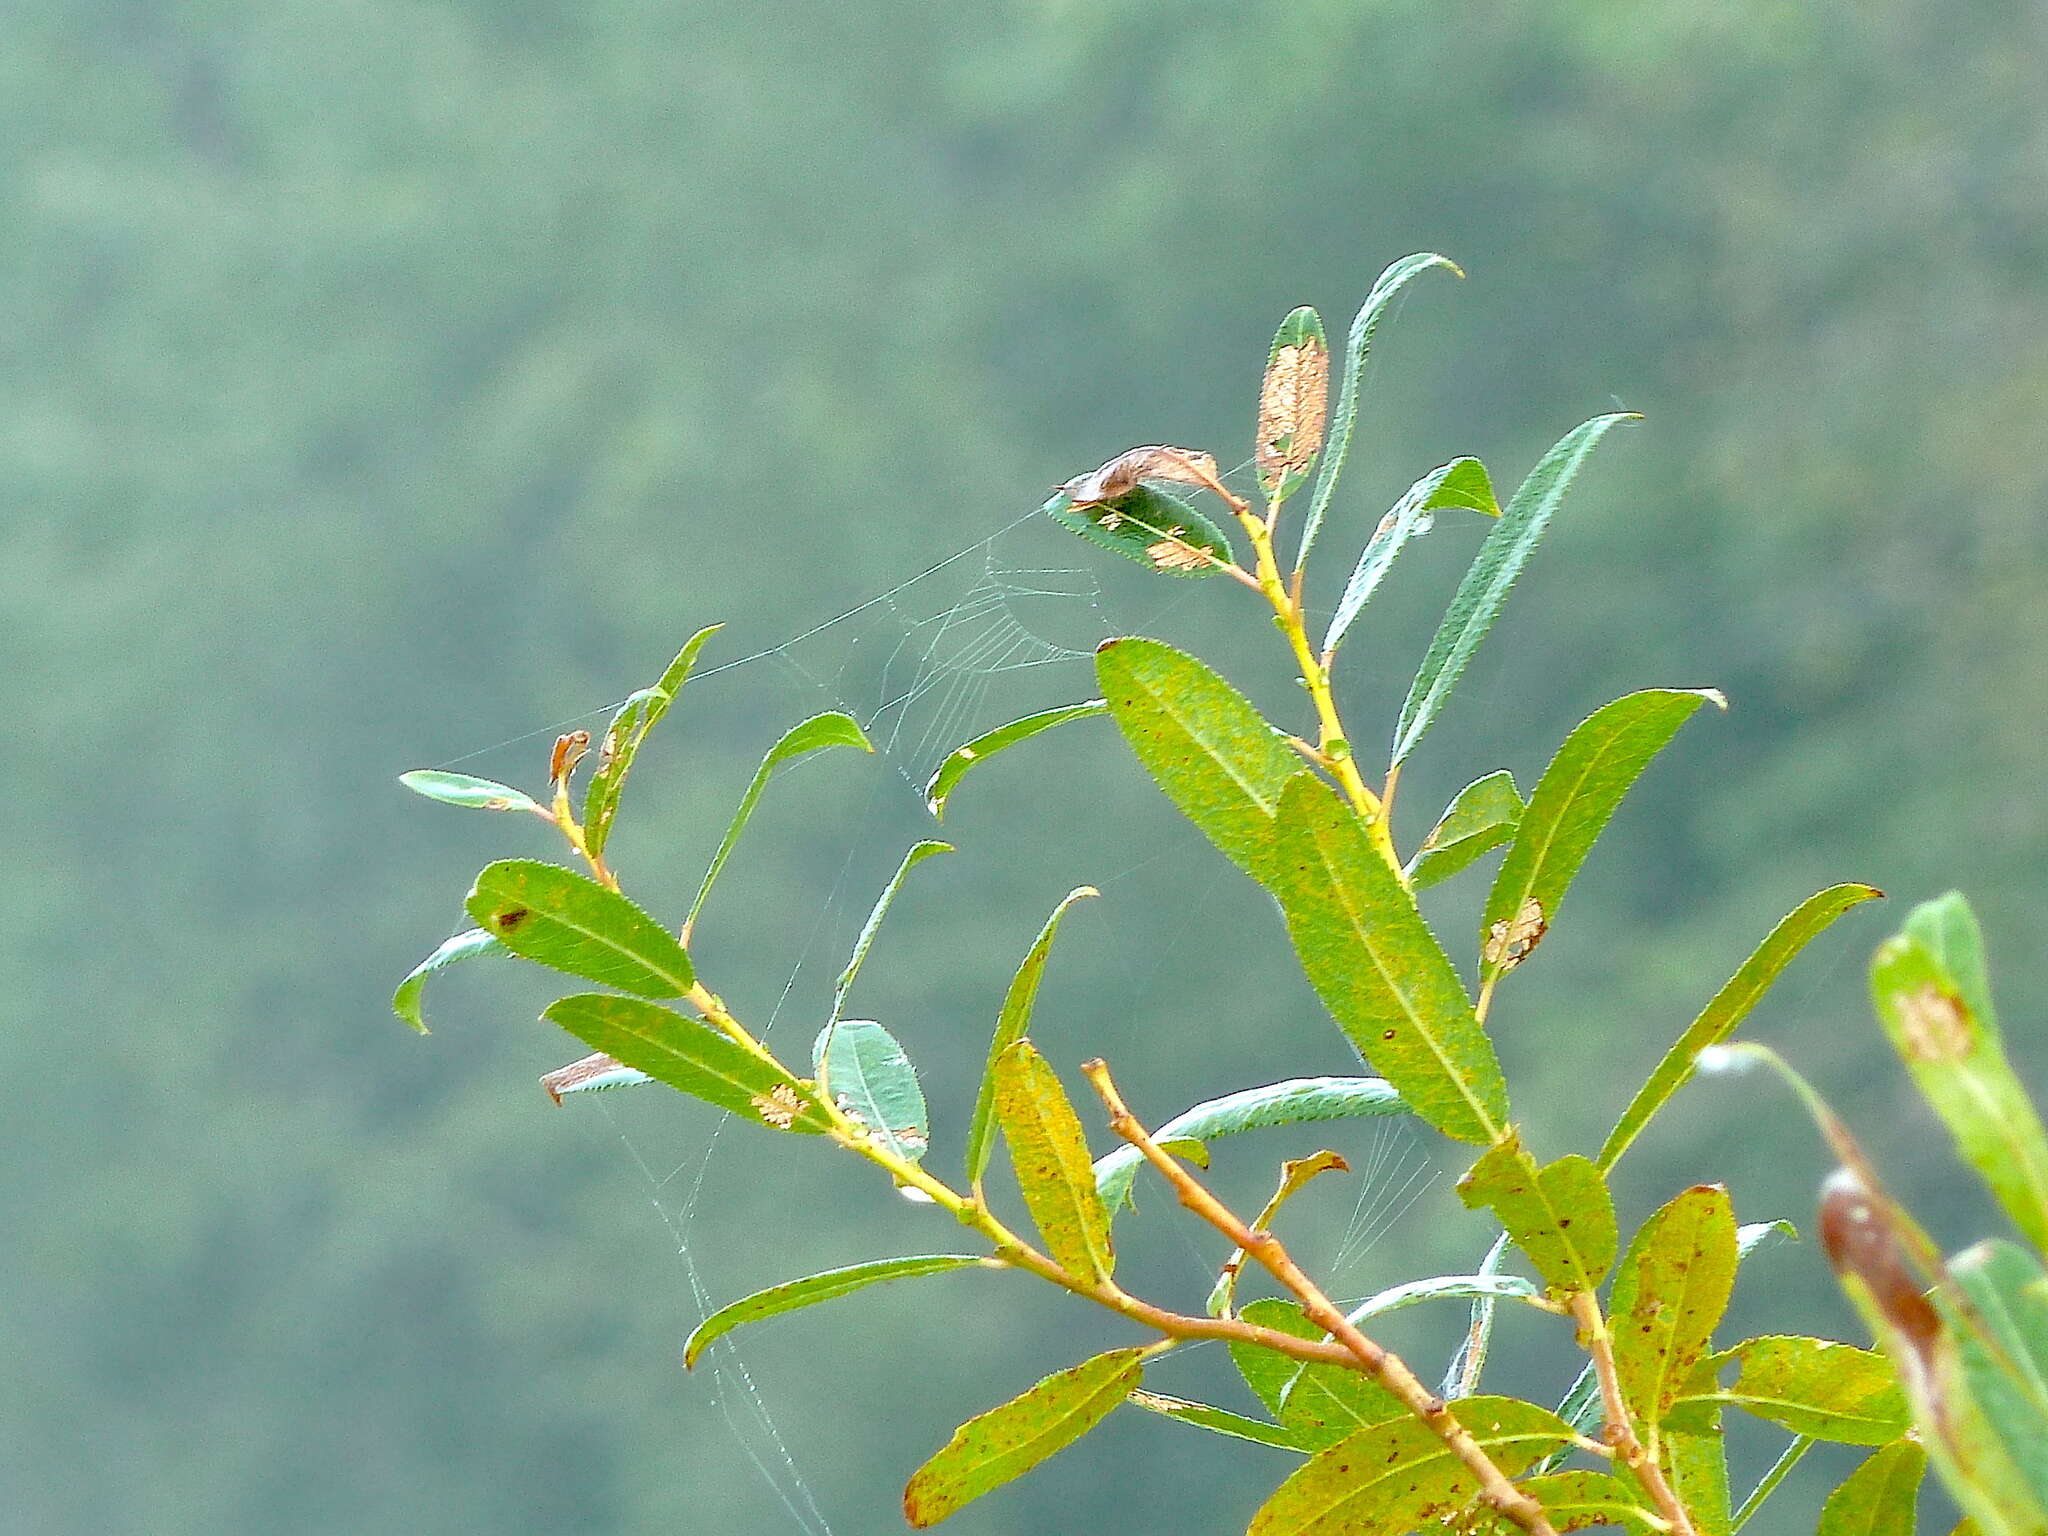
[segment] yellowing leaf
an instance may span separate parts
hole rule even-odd
[[[1019,1040],[999,1056],[993,1073],[995,1115],[1005,1137],[1023,1198],[1051,1257],[1079,1281],[1090,1285],[1108,1279],[1115,1267],[1108,1217],[1095,1185],[1082,1127],[1053,1071],[1027,1040]]]

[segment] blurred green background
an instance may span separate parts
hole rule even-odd
[[[1407,0],[709,6],[647,0],[17,0],[0,22],[0,635],[15,738],[0,1061],[12,1093],[0,1173],[0,1528],[39,1533],[890,1531],[901,1481],[956,1423],[1118,1331],[1017,1277],[968,1273],[785,1320],[691,1377],[677,1355],[700,1306],[808,1269],[955,1240],[815,1147],[780,1144],[650,1089],[552,1108],[533,1079],[577,1051],[536,1016],[543,979],[485,965],[442,979],[421,1041],[389,1017],[390,986],[449,930],[480,862],[547,850],[538,830],[405,797],[397,771],[448,763],[536,785],[552,730],[649,681],[692,628],[731,620],[707,662],[773,653],[698,683],[642,761],[614,847],[632,889],[677,914],[757,753],[799,711],[887,704],[890,655],[929,685],[888,758],[806,764],[773,796],[704,922],[700,968],[798,1052],[870,896],[923,823],[911,785],[945,730],[1088,694],[1087,647],[1137,627],[1201,650],[1281,714],[1298,708],[1267,630],[1233,587],[1153,580],[1021,516],[1056,482],[1140,441],[1247,456],[1257,367],[1285,309],[1310,301],[1338,333],[1382,264],[1415,248],[1448,252],[1471,278],[1425,277],[1383,332],[1352,467],[1323,543],[1331,582],[1397,491],[1454,452],[1480,453],[1509,486],[1556,435],[1618,402],[1648,418],[1609,439],[1401,793],[1404,843],[1467,777],[1508,765],[1526,788],[1573,721],[1631,686],[1718,684],[1732,700],[1657,763],[1495,1018],[1523,1115],[1545,1156],[1591,1145],[1679,1027],[1778,916],[1819,885],[1859,877],[1894,893],[1817,944],[1752,1027],[1818,1075],[1948,1242],[1993,1229],[1868,1019],[1862,963],[1908,902],[1958,884],[1979,903],[2022,1071],[2040,1082],[2048,474],[2048,27],[2028,3],[1428,5]],[[960,850],[914,877],[857,995],[921,1060],[947,1164],[1007,972],[1070,885],[1098,883],[1054,961],[1034,1035],[1063,1069],[1101,1052],[1148,1115],[1249,1082],[1347,1066],[1259,896],[1181,826],[1097,721],[971,778],[945,828]],[[1236,1531],[1286,1461],[1134,1413],[955,1522],[962,1533]],[[1743,1219],[1808,1215],[1823,1156],[1781,1092],[1748,1082],[1696,1085],[1625,1165],[1625,1219],[1705,1177],[1729,1181]],[[1388,1216],[1369,1251],[1343,1252],[1357,1189],[1304,1198],[1296,1236],[1346,1295],[1475,1260],[1486,1236],[1449,1194],[1446,1153],[1397,1137],[1362,1196]],[[1411,554],[1346,650],[1346,703],[1383,730],[1478,529],[1449,521]],[[1739,1327],[1860,1334],[1808,1243],[1755,1260],[1739,1295]],[[1126,1237],[1133,1280],[1196,1306],[1215,1245],[1184,1238],[1155,1192]],[[1254,1200],[1277,1159],[1331,1143],[1365,1163],[1373,1132],[1247,1138],[1218,1159],[1225,1190]],[[1568,1379],[1559,1329],[1508,1334],[1502,1385],[1548,1395]],[[1433,1373],[1460,1319],[1405,1314],[1389,1333]],[[783,643],[964,548],[961,561],[816,637]],[[1468,957],[1477,875],[1432,902]],[[1807,1530],[1820,1483],[1805,1482],[1752,1529]],[[1159,1372],[1166,1390],[1230,1390],[1198,1351]]]

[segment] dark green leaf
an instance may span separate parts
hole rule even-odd
[[[1247,1536],[1400,1536],[1437,1517],[1461,1509],[1480,1492],[1475,1477],[1425,1422],[1406,1414],[1349,1436],[1317,1454],[1282,1484],[1253,1519]],[[1501,1470],[1511,1477],[1570,1436],[1566,1426],[1547,1410],[1508,1398],[1474,1397],[1450,1405],[1453,1414]]]
[[[1450,259],[1435,253],[1416,253],[1398,260],[1383,270],[1353,321],[1348,334],[1344,375],[1338,403],[1330,424],[1328,443],[1294,562],[1297,569],[1305,565],[1344,466],[1355,424],[1366,362],[1375,328],[1395,297],[1415,275],[1436,266],[1460,276],[1464,275]]]
[[[1345,1033],[1420,1117],[1448,1136],[1485,1145],[1498,1140],[1507,1118],[1507,1091],[1500,1064],[1447,957],[1419,914],[1412,894],[1371,844],[1359,819],[1321,783],[1304,772],[1289,784],[1282,799],[1270,884],[1285,913],[1293,941],[1310,981]]]
[[[480,955],[505,952],[503,948],[491,934],[481,929],[470,929],[450,937],[411,971],[399,984],[392,999],[392,1006],[398,1016],[421,1034],[428,1033],[423,1016],[423,990],[428,976],[448,966]]]
[[[1520,963],[1536,946],[1602,829],[1649,762],[1703,702],[1724,703],[1712,690],[1657,690],[1630,693],[1597,711],[1569,734],[1531,795],[1513,843],[1495,879],[1482,918],[1484,977],[1491,981]]]
[[[874,904],[858,936],[847,965],[836,980],[832,1019],[840,1017],[847,996],[863,964],[883,920],[911,870],[929,857],[954,851],[950,844],[927,840],[918,842],[908,850],[895,873]]]
[[[506,860],[485,867],[468,896],[465,907],[476,923],[516,955],[644,997],[665,998],[686,994],[694,982],[689,957],[674,937],[627,898],[574,871],[534,860]]]
[[[1597,418],[1573,430],[1546,454],[1517,490],[1463,578],[1410,690],[1399,717],[1391,760],[1395,766],[1404,762],[1451,694],[1466,665],[1501,610],[1512,587],[1585,458],[1611,426],[1632,416],[1621,412]]]
[[[1150,486],[1141,485],[1111,501],[1076,504],[1066,490],[1056,491],[1040,510],[1090,542],[1156,570],[1179,576],[1199,577],[1216,573],[1218,565],[1192,556],[1189,551],[1203,551],[1228,564],[1233,559],[1228,540],[1215,523],[1185,499]]]
[[[906,1519],[915,1528],[928,1528],[1000,1485],[1014,1479],[1084,1435],[1132,1394],[1141,1380],[1144,1349],[1135,1347],[1110,1352],[1048,1377],[1022,1395],[963,1424],[948,1443],[913,1475],[904,1493]]]
[[[1844,911],[1883,894],[1867,884],[1846,883],[1816,893],[1783,919],[1721,988],[1666,1055],[1622,1115],[1600,1151],[1598,1162],[1602,1170],[1610,1170],[1646,1125],[1695,1073],[1698,1052],[1726,1040],[1748,1015],[1791,961]]]
[[[803,721],[786,733],[767,753],[746,790],[692,904],[683,931],[688,939],[711,889],[755,809],[771,776],[777,769],[817,751],[838,746],[855,747],[871,753],[873,749],[859,725],[849,714],[830,710]]]
[[[1889,1036],[1923,1094],[1948,1127],[1960,1154],[1981,1176],[2015,1224],[2037,1249],[2048,1248],[2048,1134],[2006,1056],[1985,980],[1980,937],[1970,908],[1954,893],[1915,909],[1904,931],[1881,946],[1871,964],[1872,999]]]
[[[459,807],[498,811],[522,811],[547,817],[548,813],[526,794],[497,782],[467,775],[433,770],[414,770],[400,775],[399,782],[410,790],[427,798]]]
[[[1407,872],[1414,889],[1425,889],[1463,870],[1489,850],[1514,838],[1525,808],[1509,772],[1501,770],[1479,779],[1457,794],[1410,862]]]
[[[706,1347],[740,1326],[844,1296],[879,1282],[942,1273],[987,1262],[974,1255],[926,1255],[876,1261],[835,1269],[761,1290],[714,1312],[693,1331],[684,1347],[684,1365],[691,1369]]]
[[[770,1063],[711,1027],[641,999],[604,994],[580,994],[558,999],[543,1015],[600,1052],[663,1083],[762,1125],[808,1133],[823,1133],[830,1125],[822,1109],[808,1096],[808,1085],[796,1084]]]
[[[1837,1443],[1880,1445],[1902,1434],[1910,1421],[1891,1361],[1881,1353],[1827,1340],[1790,1336],[1769,1336],[1746,1341],[1726,1354],[1739,1368],[1736,1381],[1728,1388],[1688,1394],[1673,1405],[1676,1413],[1703,1401],[1734,1406],[1800,1434]]]
[[[1026,1039],[1005,1049],[993,1069],[995,1114],[1007,1143],[1022,1195],[1050,1255],[1079,1282],[1093,1285],[1109,1278],[1114,1266],[1108,1215],[1095,1189],[1082,1126],[1053,1072]]]
[[[1738,1263],[1732,1205],[1721,1186],[1693,1186],[1660,1209],[1639,1230],[1617,1272],[1610,1305],[1615,1361],[1624,1400],[1645,1434],[1664,1416],[1689,1374],[1706,1353],[1713,1332],[1726,1309]]]
[[[1901,1440],[1877,1450],[1828,1497],[1821,1516],[1816,1536],[1912,1536],[1916,1528],[1917,1501],[1928,1457],[1917,1442]]]
[[[878,1022],[842,1019],[820,1031],[814,1053],[814,1073],[822,1091],[828,1090],[841,1111],[864,1126],[875,1141],[900,1158],[913,1163],[922,1159],[929,1143],[929,1122],[926,1104],[914,1068],[900,1044]]]
[[[1599,1170],[1586,1158],[1573,1154],[1540,1169],[1515,1132],[1485,1152],[1460,1181],[1457,1192],[1468,1207],[1490,1209],[1546,1282],[1563,1292],[1594,1291],[1613,1263],[1619,1239],[1612,1201]]]
[[[1201,1403],[1140,1390],[1132,1393],[1129,1402],[1148,1411],[1219,1434],[1280,1449],[1304,1453],[1313,1449],[1297,1431]]]
[[[1408,1114],[1409,1110],[1389,1083],[1374,1077],[1299,1078],[1245,1090],[1198,1104],[1171,1119],[1152,1134],[1158,1144],[1201,1144],[1212,1138],[1254,1129],[1356,1117],[1375,1117]],[[1121,1146],[1096,1161],[1094,1171],[1098,1191],[1111,1212],[1129,1204],[1132,1182],[1144,1159],[1135,1147]]]
[[[1241,694],[1196,659],[1150,639],[1128,638],[1107,641],[1097,652],[1097,672],[1108,707],[1141,763],[1174,803],[1223,853],[1256,878],[1271,855],[1273,821],[1284,784],[1302,770],[1302,761]]]
[[[1410,538],[1427,532],[1438,509],[1469,508],[1497,518],[1500,514],[1485,467],[1476,458],[1460,458],[1437,468],[1416,482],[1383,518],[1361,554],[1323,637],[1321,649],[1326,655],[1336,650]]]
[[[1100,894],[1093,888],[1083,886],[1069,892],[1047,920],[1010,984],[992,1040],[968,1134],[965,1159],[967,1180],[978,1196],[991,1151],[995,1121],[995,1068],[1002,1055],[1026,1034],[1049,954],[1063,916],[1077,901]]]
[[[1039,712],[997,727],[954,750],[940,765],[925,787],[927,806],[934,818],[942,820],[949,797],[967,771],[1001,751],[1069,721],[1108,714],[1107,704],[1100,699]]]

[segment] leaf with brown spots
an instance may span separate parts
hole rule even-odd
[[[1515,1132],[1484,1154],[1458,1183],[1458,1194],[1466,1206],[1490,1208],[1545,1281],[1562,1291],[1591,1291],[1599,1286],[1613,1262],[1618,1241],[1613,1203],[1600,1172],[1582,1156],[1568,1156],[1540,1169]]]
[[[540,860],[502,860],[482,870],[466,900],[466,908],[478,926],[519,956],[643,997],[664,998],[685,995],[694,981],[688,954],[670,933],[625,897],[576,872]]]
[[[1007,1048],[997,1060],[993,1072],[995,1114],[1007,1144],[1021,1193],[1049,1253],[1068,1273],[1085,1285],[1108,1280],[1114,1267],[1109,1218],[1096,1188],[1081,1124],[1050,1066],[1026,1038]]]
[[[1618,1270],[1610,1305],[1616,1371],[1625,1401],[1645,1441],[1655,1439],[1655,1428],[1679,1393],[1687,1377],[1705,1355],[1729,1300],[1739,1259],[1732,1205],[1723,1186],[1691,1187],[1653,1214],[1638,1232]]]

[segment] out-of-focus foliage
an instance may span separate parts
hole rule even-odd
[[[399,796],[389,776],[597,707],[715,617],[771,644],[981,535],[1178,410],[1194,443],[1248,437],[1237,369],[1177,367],[1137,392],[1132,376],[1203,341],[1255,362],[1290,304],[1341,305],[1393,250],[1443,249],[1473,275],[1416,286],[1430,341],[1385,337],[1326,538],[1361,538],[1421,464],[1473,449],[1507,476],[1575,420],[1618,404],[1641,412],[1523,580],[1567,568],[1576,604],[1516,604],[1411,766],[1402,811],[1426,821],[1455,794],[1483,690],[1517,696],[1528,739],[1493,744],[1526,785],[1589,700],[1680,677],[1722,687],[1733,707],[1640,788],[1609,856],[1573,886],[1577,933],[1633,936],[1625,953],[1558,935],[1495,1018],[1519,1072],[1558,1028],[1611,1032],[1618,1083],[1638,1080],[1776,912],[1844,869],[1903,895],[1967,886],[2002,952],[2024,956],[2048,825],[2036,758],[2048,693],[2048,414],[2045,33],[2026,5],[1449,8],[1421,4],[870,6],[21,2],[0,19],[0,595],[16,776],[0,1054],[17,1097],[0,1184],[1,1481],[23,1529],[58,1532],[670,1530],[688,1508],[733,1510],[731,1529],[799,1527],[756,1483],[677,1351],[698,1316],[669,1238],[604,1118],[570,1122],[532,1084],[559,1048],[509,986],[440,1019],[430,1052],[384,1012],[424,926],[461,915],[418,894],[501,831]],[[1154,835],[1164,816],[1057,811],[1059,787],[996,765],[978,791],[1046,800],[1043,848],[953,876],[924,967],[870,968],[891,1028],[978,1042],[1034,921],[1092,870],[1075,855]],[[749,1357],[819,1502],[846,1527],[1001,1376],[1018,1390],[1072,1317],[1021,1299],[894,1413],[799,1387],[800,1319]],[[1033,1028],[1143,1061],[1147,1027],[1203,1011],[1213,1067],[1145,1085],[1147,1100],[1184,1106],[1250,1078],[1270,1038],[1325,1039],[1311,1012],[1249,1015],[1237,970],[1179,950],[1138,1008],[1093,1017],[1066,991]],[[1772,1216],[1808,1198],[1804,1155],[1705,1098],[1630,1154],[1647,1187],[1712,1168]],[[1842,957],[1796,973],[1753,1030],[1784,1030],[1844,1105],[1891,1078]],[[746,947],[836,880],[842,846],[794,847],[705,927],[771,1002],[796,956]],[[657,742],[633,779],[696,869],[774,725],[689,768],[719,789],[696,806]],[[1116,1486],[1146,1423],[1075,1450],[1051,1485],[960,1516],[959,1530],[1027,1531]],[[1161,1424],[1146,1448],[1181,1457],[1149,1511],[1164,1531],[1257,1497],[1213,1443]],[[1429,630],[1391,606],[1348,635],[1339,683],[1388,720]],[[741,1214],[701,1233],[726,1297],[760,1284]],[[804,788],[857,825],[871,781],[827,761]],[[1468,550],[1437,534],[1405,556],[1452,584]],[[663,836],[627,834],[620,861],[673,874]],[[1459,1233],[1400,1235],[1443,1252],[1400,1263],[1471,1266]],[[2041,1014],[2039,971],[2003,984],[2009,1019]],[[1785,1253],[1782,1285],[1826,1286],[1813,1255]],[[947,823],[968,864],[976,828],[965,791]],[[890,1287],[844,1312],[891,1328]],[[1219,881],[1217,934],[1252,904]],[[2038,1082],[2041,1050],[2014,1030],[2016,1068]],[[816,1267],[851,1261],[863,1211]],[[1990,1219],[1951,1200],[1960,1240]],[[1204,625],[1202,582],[1175,620]]]

